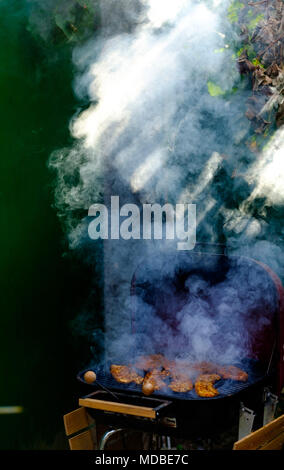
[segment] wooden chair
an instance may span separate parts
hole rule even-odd
[[[95,426],[94,420],[90,415],[87,408],[81,407],[65,415],[64,420],[65,431],[69,442],[69,446],[71,450],[92,450],[101,448],[102,444],[102,440],[101,436],[103,436],[103,441],[109,437],[111,433],[107,432],[107,428],[98,429],[99,439],[97,433],[98,426]],[[283,415],[235,443],[232,450],[284,450],[284,413]],[[119,432],[116,441],[116,449],[122,448],[118,438]]]
[[[284,450],[284,414],[278,418],[240,440],[234,443],[233,450]]]
[[[94,450],[97,446],[97,442],[96,429],[94,425],[94,421],[92,417],[87,412],[86,408],[81,407],[63,416],[66,435],[69,439],[68,438],[70,450]]]
[[[109,448],[109,441],[111,441],[111,450],[119,450],[127,448],[135,450],[137,445],[139,449],[143,448],[142,436],[141,431],[135,432],[130,429],[111,428],[103,423],[94,420],[88,411],[88,407],[81,407],[63,416],[66,436],[68,437],[70,450],[103,450],[107,445]]]

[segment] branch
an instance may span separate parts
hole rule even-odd
[[[262,4],[267,3],[270,1],[268,0],[260,0],[262,1],[252,2],[248,2],[248,5],[253,6],[257,6]]]
[[[282,39],[284,38],[284,34],[282,35],[278,38],[269,44],[265,50],[258,54],[257,59],[258,59],[266,53],[270,48],[271,47],[276,43]]]

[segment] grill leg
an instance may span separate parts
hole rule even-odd
[[[158,439],[159,441],[159,436],[156,434],[152,434],[151,445],[150,450],[158,450],[159,448],[159,444]]]
[[[99,448],[99,450],[104,450],[105,446],[110,438],[115,434],[118,432],[120,432],[124,430],[122,429],[118,428],[120,429],[113,429],[108,431],[104,433],[100,441]]]
[[[159,450],[170,450],[171,448],[171,440],[170,436],[161,436],[161,440],[159,448]]]
[[[264,389],[264,407],[263,422],[263,426],[267,424],[273,420],[275,415],[276,408],[278,403],[278,398],[276,395],[272,394],[269,388],[268,387]]]
[[[254,411],[250,409],[245,407],[243,403],[241,403],[240,406],[239,425],[238,440],[239,440],[251,433],[252,431],[255,415]]]
[[[168,435],[167,438],[167,447],[169,451],[171,448],[171,439]]]

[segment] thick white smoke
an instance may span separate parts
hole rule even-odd
[[[250,197],[251,201],[257,197],[263,197],[267,198],[267,203],[281,205],[284,203],[284,159],[283,160],[284,152],[284,131],[281,127],[271,139],[251,169],[247,177],[249,181],[251,180],[256,183],[256,187]]]
[[[248,122],[244,114],[245,102],[249,92],[241,88],[237,94],[229,93],[240,78],[228,41],[236,36],[226,18],[226,9],[229,2],[182,0],[104,0],[101,4],[102,25],[100,34],[82,46],[75,47],[73,58],[77,73],[74,86],[78,97],[88,100],[89,106],[75,115],[69,127],[76,142],[73,148],[57,152],[52,156],[51,165],[57,169],[57,206],[67,221],[69,239],[72,247],[83,244],[87,237],[86,221],[77,219],[78,210],[86,213],[92,204],[106,200],[112,195],[119,195],[126,203],[134,200],[138,203],[168,201],[174,203],[197,203],[198,234],[211,242],[218,241],[219,229],[238,255],[244,253],[266,262],[279,274],[283,274],[284,260],[276,241],[269,239],[269,227],[263,216],[252,213],[251,206],[256,198],[263,196],[268,206],[282,201],[281,177],[274,172],[279,168],[280,156],[283,145],[281,130],[272,145],[257,162],[244,143],[249,134]],[[124,347],[126,353],[133,337],[129,336],[129,291],[132,274],[141,257],[147,254],[155,261],[160,246],[145,246],[141,241],[120,243],[110,241],[106,246],[104,257],[106,286],[105,291],[106,326],[112,350]],[[184,315],[189,304],[180,313],[183,332],[192,327],[197,331],[195,349],[210,347],[210,339],[216,332],[216,323],[202,314],[192,316]],[[231,358],[239,354],[236,337],[240,339],[241,323],[232,343]],[[231,300],[217,307],[219,316],[228,319],[227,310]],[[219,96],[210,96],[208,85],[220,91]],[[166,326],[157,321],[157,328],[166,335]],[[148,310],[141,306],[141,310],[147,318]]]
[[[106,23],[102,30],[102,35],[74,50],[74,61],[79,72],[74,88],[79,96],[87,95],[90,102],[88,109],[76,115],[72,122],[71,129],[73,136],[80,140],[74,151],[57,153],[52,163],[59,169],[58,202],[67,205],[71,211],[80,208],[87,209],[101,189],[100,178],[106,170],[112,172],[113,178],[122,180],[132,193],[140,192],[140,200],[156,201],[166,199],[178,202],[180,195],[188,185],[191,196],[186,202],[197,202],[201,192],[198,177],[202,170],[206,187],[214,175],[209,164],[207,177],[207,162],[220,147],[214,126],[221,119],[229,120],[232,109],[222,101],[211,97],[207,89],[207,82],[216,76],[224,92],[231,90],[238,73],[229,51],[222,54],[215,53],[217,49],[224,45],[225,38],[218,33],[229,25],[221,25],[222,12],[208,7],[204,2],[185,1],[171,2],[161,2],[157,0],[143,0],[135,16],[129,2],[116,2],[115,18],[119,18],[118,7],[123,18],[127,12],[132,30],[116,33],[117,25],[113,25],[110,7],[114,2],[104,2],[102,10],[106,9],[109,16],[103,15]],[[208,111],[216,122],[212,127],[203,124],[203,110]],[[68,186],[66,175],[76,173],[79,181]],[[76,229],[71,235],[72,241],[80,240],[81,232]]]

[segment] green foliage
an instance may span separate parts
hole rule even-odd
[[[252,61],[253,65],[258,66],[260,66],[261,68],[265,68],[264,67],[261,63],[257,58],[254,58]]]
[[[246,52],[247,50],[248,59],[251,61],[256,57],[256,53],[252,44],[249,44],[245,46]]]
[[[238,22],[239,16],[239,12],[244,8],[244,4],[236,0],[229,6],[228,10],[228,14],[227,16],[229,20],[231,23],[235,23]]]
[[[221,89],[222,88],[211,81],[208,81],[207,84],[208,91],[211,96],[214,97],[222,95],[223,95],[226,93]]]
[[[237,56],[240,57],[243,52],[246,51],[247,53],[248,59],[254,63],[254,65],[261,65],[259,61],[256,58],[256,53],[254,49],[252,44],[246,44],[246,45],[240,48],[237,52]]]
[[[243,52],[245,48],[243,47],[241,47],[237,52],[237,56],[240,57],[240,56]]]
[[[247,26],[249,31],[253,31],[261,20],[265,17],[263,16],[265,15],[261,14],[259,15],[255,18],[250,21]]]

